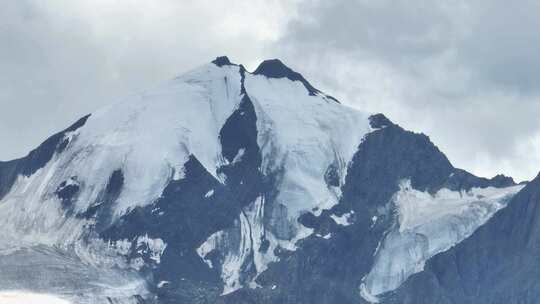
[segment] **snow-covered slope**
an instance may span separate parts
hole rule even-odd
[[[190,154],[195,156],[211,174],[217,176],[216,169],[222,161],[219,139],[219,130],[240,101],[240,79],[239,68],[234,66],[218,67],[211,63],[159,87],[131,96],[91,115],[84,126],[64,136],[69,142],[64,152],[55,155],[47,165],[29,177],[20,176],[0,204],[0,211],[3,215],[0,227],[3,231],[10,231],[9,235],[16,235],[18,240],[33,243],[47,242],[47,244],[72,243],[83,235],[86,221],[75,217],[65,217],[65,208],[55,193],[63,187],[62,182],[76,184],[78,188],[77,198],[68,208],[76,214],[81,214],[102,203],[100,198],[114,172],[120,169],[123,175],[123,188],[113,206],[113,221],[134,207],[152,203],[159,197],[169,180],[181,178],[184,164]]]
[[[64,134],[64,151],[54,154],[45,166],[29,176],[19,175],[10,190],[0,201],[0,229],[4,232],[0,237],[0,251],[13,250],[40,245],[57,246],[68,248],[88,242],[84,240],[92,235],[92,226],[103,219],[86,215],[90,211],[105,203],[104,194],[115,172],[121,172],[122,188],[114,202],[108,208],[107,220],[110,224],[135,207],[151,204],[158,198],[169,181],[182,178],[183,166],[190,155],[194,155],[210,173],[217,177],[216,168],[223,162],[219,140],[219,132],[225,121],[240,102],[240,75],[238,66],[219,67],[213,64],[207,64],[159,87],[130,96],[91,115],[82,128]],[[74,189],[75,195],[67,201],[62,199],[62,189]],[[83,255],[95,263],[100,262],[107,253],[101,251],[95,256]]]
[[[303,210],[316,210],[319,214],[322,209],[328,209],[337,203],[340,187],[344,181],[347,167],[364,135],[370,131],[367,113],[363,113],[344,106],[323,95],[308,95],[303,84],[299,81],[293,82],[285,78],[269,78],[263,75],[247,75],[245,85],[257,112],[259,137],[258,142],[262,150],[263,160],[263,172],[268,173],[283,170],[283,188],[276,201],[286,205],[291,218],[297,218]],[[334,169],[339,181],[335,187],[330,189],[323,178],[331,166]]]

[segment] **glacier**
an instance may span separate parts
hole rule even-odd
[[[398,220],[396,225],[386,234],[375,254],[375,262],[371,270],[363,279],[360,289],[361,296],[370,303],[379,303],[377,296],[398,288],[408,277],[423,270],[426,261],[438,253],[445,251],[469,236],[499,210],[505,207],[507,202],[525,186],[519,185],[501,188],[488,187],[484,188],[473,188],[467,191],[454,191],[444,188],[433,194],[413,189],[409,180],[405,180],[400,183],[400,190],[393,196],[392,200],[396,207]]]
[[[105,303],[110,299],[114,299],[115,303],[130,304],[135,304],[138,300],[132,296],[146,297],[150,296],[145,282],[136,271],[123,269],[120,264],[105,263],[102,252],[88,260],[89,256],[81,254],[76,248],[71,250],[41,245],[39,246],[21,248],[8,253],[4,252],[0,256],[0,285],[2,290],[0,294],[6,295],[11,294],[25,300],[35,299],[35,302],[22,302],[26,303],[48,303],[44,300],[62,299],[62,303],[95,304]],[[109,262],[118,259],[111,255]],[[80,256],[86,256],[86,260]],[[96,259],[101,260],[99,264]]]

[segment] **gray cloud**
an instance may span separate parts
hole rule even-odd
[[[99,0],[22,0],[3,3],[0,12],[0,97],[0,160],[21,156],[48,136],[81,116],[129,92],[151,86],[222,54],[227,54],[235,61],[253,67],[264,58],[280,57],[316,85],[351,106],[374,112],[383,112],[406,128],[427,133],[456,166],[487,176],[502,172],[521,179],[530,178],[540,169],[540,85],[540,57],[534,53],[540,48],[538,5],[535,1],[458,1],[279,0],[229,1],[121,0],[117,1]]]

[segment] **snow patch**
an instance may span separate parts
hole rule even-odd
[[[324,235],[318,234],[316,234],[316,236],[324,239],[329,239],[333,236],[332,235],[331,233],[328,233]]]
[[[157,284],[157,288],[162,288],[171,283],[168,281],[161,281]]]
[[[360,294],[363,299],[370,303],[378,303],[380,302],[378,298],[370,293],[366,287],[366,286],[363,282],[360,286]]]
[[[178,168],[173,168],[173,180],[177,181],[185,178],[185,168],[182,166]]]
[[[237,153],[233,159],[232,163],[234,164],[242,160],[243,155],[244,157],[245,152],[245,148],[240,148]]]
[[[208,198],[214,195],[214,189],[212,189],[208,191],[204,196],[206,198]]]
[[[343,226],[347,226],[351,224],[350,219],[352,212],[348,213],[346,213],[340,216],[333,214],[330,216],[336,223]]]
[[[161,257],[167,246],[167,244],[160,238],[149,238],[147,234],[146,235],[137,237],[137,247],[140,253],[149,254],[150,259],[159,264],[161,260]]]

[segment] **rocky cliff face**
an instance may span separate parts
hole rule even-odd
[[[482,296],[485,303],[495,303],[491,294],[462,289],[463,282],[477,282],[467,288],[492,284],[483,275],[491,270],[495,278],[499,272],[491,263],[467,268],[467,272],[455,269],[457,251],[469,263],[480,263],[480,253],[498,266],[506,255],[516,255],[516,261],[505,260],[509,278],[519,276],[520,288],[509,288],[508,299],[534,299],[525,287],[532,277],[509,273],[535,258],[525,253],[534,249],[534,206],[511,211],[536,198],[537,181],[524,188],[503,175],[486,180],[454,167],[426,135],[406,131],[381,114],[364,113],[347,107],[312,86],[304,77],[277,60],[264,61],[252,74],[222,56],[212,62],[178,77],[163,86],[135,95],[81,119],[68,129],[50,138],[25,158],[0,163],[0,229],[6,232],[0,239],[0,264],[10,270],[0,272],[0,289],[22,289],[56,294],[77,303],[363,303],[367,302],[462,303]],[[513,241],[491,253],[482,246],[493,246],[501,227]],[[485,251],[470,255],[474,243]],[[430,298],[423,293],[428,286]]]

